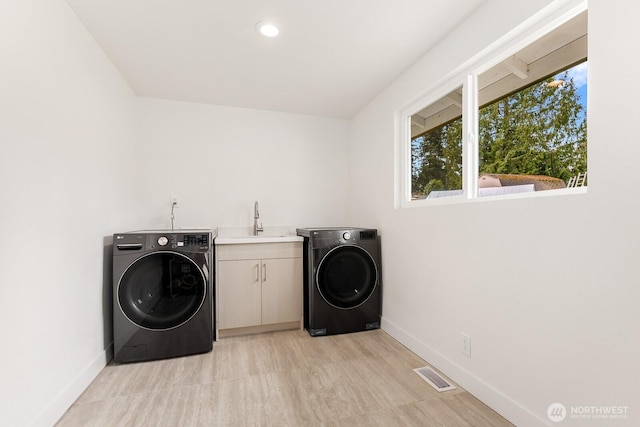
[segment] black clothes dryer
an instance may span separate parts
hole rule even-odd
[[[332,335],[380,328],[381,310],[381,301],[380,240],[376,229],[354,228],[298,228],[296,233],[304,238],[304,325],[311,336]]]
[[[213,233],[208,230],[188,231],[157,231],[122,233],[113,235],[113,313],[114,359],[119,363],[169,358],[211,351],[214,337],[213,312]]]

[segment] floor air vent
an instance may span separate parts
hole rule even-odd
[[[451,382],[444,378],[429,367],[415,368],[414,370],[416,373],[438,391],[441,392],[456,389],[456,388]]]

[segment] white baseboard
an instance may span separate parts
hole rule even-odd
[[[432,347],[407,332],[397,325],[383,317],[381,323],[381,328],[390,335],[463,388],[472,394],[513,424],[520,426],[546,426],[550,425],[548,421],[540,417],[493,386],[460,366]]]
[[[109,362],[113,357],[113,343],[107,349],[102,352],[83,370],[69,383],[67,387],[54,397],[50,404],[38,414],[30,425],[48,427],[55,425],[68,409],[78,398]]]

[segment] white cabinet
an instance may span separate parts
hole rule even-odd
[[[224,329],[261,325],[262,285],[259,279],[261,260],[226,260],[218,262],[218,305],[218,329]]]
[[[303,296],[302,269],[302,245],[299,241],[285,243],[267,243],[216,245],[217,268],[216,273],[216,328],[219,337],[237,334],[302,327],[302,300]]]

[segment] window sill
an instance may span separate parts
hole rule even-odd
[[[587,194],[587,186],[582,187],[569,188],[532,192],[517,193],[494,196],[488,196],[472,198],[468,198],[463,195],[459,196],[443,197],[432,199],[426,199],[406,201],[402,204],[402,209],[409,208],[429,207],[484,202],[492,202],[508,200],[515,200],[535,198],[553,197],[557,197]]]

